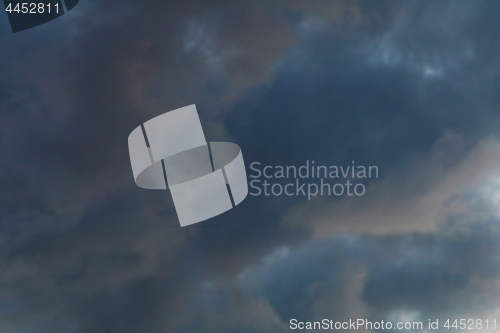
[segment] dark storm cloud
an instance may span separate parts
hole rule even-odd
[[[128,152],[124,143],[129,132],[138,124],[160,113],[194,102],[198,104],[210,139],[222,139],[225,130],[211,117],[219,112],[211,100],[235,94],[245,86],[265,80],[270,66],[285,52],[293,37],[288,28],[286,19],[273,5],[237,7],[231,5],[209,6],[194,2],[185,5],[160,2],[145,5],[129,2],[99,4],[88,2],[82,5],[81,12],[69,15],[30,33],[26,32],[15,41],[12,36],[3,36],[3,44],[10,46],[4,54],[2,114],[3,155],[10,158],[4,159],[5,205],[5,220],[27,212],[36,213],[32,223],[39,223],[42,231],[47,221],[41,222],[41,217],[52,220],[67,206],[74,218],[66,216],[63,223],[71,225],[77,221],[91,197],[103,195],[120,184],[129,184]],[[228,87],[214,92],[207,88],[214,78],[227,81]],[[268,36],[274,32],[279,37],[279,42],[272,42],[262,37],[264,33]],[[226,59],[222,55],[225,46],[237,53]],[[244,39],[236,32],[246,33],[246,28],[253,32]],[[259,49],[259,57],[254,56],[252,49]],[[254,20],[260,23],[257,27],[250,29]],[[214,69],[212,63],[213,57],[218,61]]]
[[[179,4],[159,2],[144,4],[130,2],[100,3],[87,1],[62,19],[16,36],[2,34],[1,121],[2,247],[2,331],[14,332],[20,329],[55,332],[71,330],[101,332],[116,331],[170,331],[186,316],[178,307],[190,286],[201,278],[194,275],[203,273],[206,255],[195,252],[206,250],[203,246],[190,250],[186,242],[197,230],[180,229],[169,196],[164,193],[137,190],[131,177],[126,141],[129,132],[143,121],[166,111],[197,102],[209,140],[224,138],[224,129],[213,118],[247,86],[267,80],[269,67],[288,49],[294,39],[286,16],[274,5],[259,6],[249,3],[242,7],[224,3],[212,5],[194,2]]]
[[[489,177],[498,177],[498,103],[496,74],[499,68],[492,54],[498,55],[498,44],[484,42],[497,40],[495,14],[499,8],[490,7],[487,14],[482,3],[472,8],[466,3],[427,4],[426,6],[408,5],[393,9],[394,21],[388,26],[381,23],[373,33],[362,30],[337,31],[315,26],[302,27],[307,38],[279,63],[272,86],[251,91],[228,116],[227,127],[250,161],[260,161],[265,165],[303,165],[307,159],[326,164],[348,164],[351,160],[380,166],[383,173],[396,174],[403,168],[407,171],[395,177],[391,196],[378,200],[376,191],[372,197],[374,209],[366,211],[362,228],[348,220],[346,224],[335,213],[345,208],[347,217],[356,216],[360,206],[339,204],[324,212],[322,224],[339,227],[339,232],[397,233],[411,232],[396,239],[410,249],[398,250],[387,244],[388,238],[380,238],[353,264],[360,266],[346,274],[356,280],[356,276],[366,274],[366,280],[354,284],[343,283],[328,271],[335,265],[331,250],[322,262],[309,258],[302,267],[300,258],[293,257],[285,264],[296,269],[269,268],[272,278],[252,291],[271,305],[284,322],[294,316],[321,319],[321,315],[347,319],[368,316],[375,318],[410,318],[416,314],[421,317],[452,315],[469,311],[478,315],[498,306],[494,301],[478,306],[492,288],[485,287],[498,275],[496,256],[496,233],[489,237],[479,218],[460,211],[478,229],[449,236],[440,226],[444,213],[435,208],[457,209],[448,202],[458,195],[487,183]],[[435,252],[429,253],[429,261],[402,263],[406,251],[417,251],[431,242]],[[318,212],[329,204],[322,201],[298,217],[290,214],[307,228],[313,225]],[[469,249],[472,261],[457,262],[456,249]],[[434,261],[433,257],[443,245],[446,257],[455,263],[448,266],[446,261]],[[412,230],[423,230],[430,225],[433,232],[421,237],[411,234]],[[342,286],[353,291],[343,298],[334,293]],[[470,245],[484,238],[489,251]],[[318,237],[326,237],[328,229],[318,228]],[[345,312],[332,304],[350,304]],[[372,260],[373,267],[364,268],[364,260]],[[385,291],[389,300],[385,309],[383,296]],[[274,199],[277,206],[284,203],[279,199]],[[323,298],[312,291],[329,295]],[[336,252],[350,252],[343,247]],[[387,254],[395,251],[394,258]]]
[[[404,235],[390,243],[386,238],[343,238],[318,244],[309,239],[310,231],[282,229],[281,219],[291,202],[249,197],[244,204],[220,217],[189,228],[180,229],[168,193],[135,188],[129,166],[126,137],[138,124],[166,111],[196,102],[209,141],[228,139],[241,145],[246,161],[292,164],[309,159],[333,164],[348,163],[353,159],[387,168],[403,166],[415,154],[427,154],[448,128],[467,138],[446,162],[461,161],[479,141],[499,127],[494,113],[498,103],[496,74],[498,50],[495,44],[498,8],[486,3],[409,4],[354,2],[185,2],[83,1],[73,12],[36,30],[14,35],[0,34],[2,70],[0,76],[0,152],[1,219],[0,330],[12,333],[22,329],[39,332],[226,332],[286,332],[288,316],[335,316],[346,318],[373,313],[383,316],[407,300],[423,313],[440,301],[424,301],[405,289],[405,281],[416,282],[424,296],[435,292],[436,270],[447,287],[441,290],[448,295],[467,286],[472,277],[463,273],[472,262],[479,266],[473,271],[490,278],[496,270],[493,258],[465,261],[458,271],[438,262],[411,262],[408,274],[396,264],[404,255],[387,255],[398,242],[418,250],[425,243]],[[464,233],[457,241],[439,234],[422,237],[434,247],[471,248],[484,235]],[[403,299],[394,294],[385,301],[379,296],[393,286],[408,297]],[[492,237],[489,250],[497,251]]]
[[[418,313],[420,319],[433,318],[443,319],[459,317],[464,315],[475,318],[495,316],[495,311],[498,307],[498,289],[494,287],[498,280],[499,269],[498,254],[498,219],[489,223],[475,223],[471,232],[457,232],[445,235],[417,236],[399,239],[395,244],[399,252],[408,251],[410,244],[412,254],[404,260],[399,260],[373,269],[372,275],[368,277],[362,297],[373,310],[371,318],[388,317],[399,309]]]
[[[467,195],[483,204],[469,210],[451,211],[464,221],[450,220],[436,230],[421,234],[411,233],[390,237],[365,238],[361,237],[341,237],[333,242],[324,240],[319,246],[309,242],[295,250],[291,250],[285,246],[257,262],[247,262],[248,267],[238,274],[234,273],[228,276],[205,275],[206,282],[197,286],[210,300],[200,304],[206,297],[195,293],[193,303],[199,305],[190,308],[199,326],[187,326],[186,330],[202,327],[209,331],[213,318],[237,318],[226,325],[229,332],[233,326],[242,331],[250,326],[246,314],[252,313],[227,294],[243,294],[244,304],[258,304],[257,309],[267,312],[266,318],[278,317],[285,323],[291,318],[308,320],[332,317],[337,320],[346,320],[350,318],[369,318],[373,320],[424,320],[428,317],[441,318],[468,314],[479,317],[498,306],[495,289],[498,273],[498,209],[488,201],[497,189],[483,196],[473,193]],[[447,205],[461,207],[468,202],[461,199]],[[260,329],[276,321],[269,319]],[[220,269],[220,265],[214,265],[213,270]],[[260,244],[253,243],[255,251]],[[216,323],[222,326],[221,319]]]
[[[277,154],[280,162],[305,156],[313,158],[345,163],[353,159],[373,162],[377,164],[398,163],[414,153],[427,151],[443,133],[444,129],[454,130],[476,140],[498,129],[496,106],[498,102],[496,73],[500,70],[497,61],[490,55],[499,53],[498,44],[485,42],[498,40],[493,15],[481,12],[463,13],[464,8],[446,4],[427,6],[404,6],[393,13],[395,22],[383,32],[372,32],[361,29],[337,33],[327,30],[312,34],[281,61],[274,84],[261,99],[241,102],[231,115],[233,133],[248,141],[248,150],[258,152],[260,158],[275,159]],[[434,11],[438,12],[442,20],[453,22],[452,26],[445,26],[438,20],[429,20],[428,15],[437,15]],[[477,39],[479,20],[485,36]],[[458,15],[463,19],[458,22],[452,20]]]
[[[264,257],[257,263],[250,265],[233,279],[225,280],[208,280],[199,286],[192,302],[193,320],[191,324],[184,326],[184,330],[206,328],[210,333],[213,328],[213,318],[224,318],[228,330],[244,331],[256,323],[248,321],[253,311],[266,312],[266,316],[261,318],[263,331],[273,323],[280,332],[280,327],[276,322],[276,315],[286,325],[291,318],[307,321],[329,318],[340,321],[356,318],[365,318],[375,321],[390,321],[413,320],[427,322],[428,318],[437,319],[463,317],[480,318],[495,315],[492,310],[498,308],[498,290],[494,285],[498,283],[499,263],[499,220],[498,209],[485,194],[471,193],[455,200],[462,202],[464,211],[456,216],[449,216],[437,233],[410,233],[387,237],[367,237],[347,235],[313,244],[309,243],[294,248],[282,247]],[[246,307],[242,306],[242,298]]]

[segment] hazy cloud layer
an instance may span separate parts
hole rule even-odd
[[[399,172],[395,172],[382,180],[372,179],[363,197],[345,196],[338,200],[329,204],[322,200],[313,200],[291,210],[285,217],[285,225],[292,227],[299,225],[314,229],[316,237],[323,237],[345,233],[358,233],[378,235],[397,234],[405,232],[424,231],[435,231],[447,214],[460,212],[462,205],[457,199],[471,191],[490,186],[500,177],[500,142],[495,139],[488,139],[480,142],[462,157],[456,157],[457,153],[462,153],[459,146],[463,146],[461,138],[448,131],[431,149],[428,156],[419,155],[411,159],[407,166]]]

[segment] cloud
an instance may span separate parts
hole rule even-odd
[[[129,132],[139,124],[163,112],[193,103],[198,104],[210,140],[222,139],[226,135],[224,127],[216,118],[232,100],[248,87],[270,79],[269,70],[295,40],[282,7],[271,5],[265,10],[249,2],[245,10],[226,2],[214,6],[195,1],[181,4],[169,4],[159,1],[145,5],[131,1],[108,3],[82,2],[80,9],[39,29],[13,36],[1,35],[2,51],[1,60],[5,67],[0,79],[1,93],[0,151],[4,157],[0,163],[0,199],[2,266],[2,331],[11,332],[22,329],[53,332],[79,329],[97,332],[169,329],[182,317],[175,305],[189,290],[190,281],[179,282],[204,265],[184,270],[186,263],[195,265],[197,261],[183,258],[195,254],[185,248],[200,230],[180,230],[169,194],[138,190],[133,183],[126,143]],[[152,320],[148,313],[132,316],[138,309],[134,306],[120,308],[115,299],[136,298],[139,305],[147,302],[158,320]],[[182,45],[190,40],[189,29],[193,24],[207,27],[202,44],[196,44],[189,50]],[[114,317],[99,317],[100,306],[108,306],[131,320],[120,324]],[[209,57],[221,59],[214,68]],[[160,308],[171,313],[165,320]],[[142,292],[152,297],[137,299]]]
[[[475,147],[462,153],[463,140],[455,133],[447,132],[435,144],[426,156],[417,156],[411,159],[405,169],[397,171],[380,179],[372,179],[364,196],[343,197],[337,200],[315,200],[301,204],[286,213],[284,224],[288,227],[300,226],[312,229],[316,237],[326,237],[337,234],[348,233],[358,233],[376,235],[396,234],[417,231],[433,231],[440,225],[444,216],[459,209],[461,205],[454,199],[488,184],[500,174],[500,165],[497,157],[500,152],[500,142],[493,138],[477,143]]]
[[[282,324],[286,325],[294,318],[300,321],[320,321],[325,318],[337,321],[361,318],[373,321],[391,321],[395,326],[398,321],[420,321],[427,326],[427,319],[440,320],[442,326],[447,318],[491,318],[500,305],[498,301],[498,275],[500,267],[498,256],[499,217],[487,196],[479,197],[472,201],[463,198],[469,214],[458,220],[452,213],[436,230],[424,232],[409,232],[386,236],[341,235],[302,244],[293,248],[279,247],[270,252],[259,261],[249,265],[236,274],[200,283],[190,304],[200,304],[203,309],[193,308],[194,317],[211,313],[210,317],[220,323],[219,317],[238,318],[247,312],[247,306],[254,303],[263,304],[267,314],[272,317],[278,315]],[[231,331],[233,320],[222,326],[218,329]],[[267,321],[263,320],[258,329],[265,329]],[[245,299],[245,306],[240,303],[240,299]],[[240,295],[235,299],[227,295]],[[207,328],[213,327],[205,322]]]
[[[482,298],[495,308],[497,232],[483,220],[494,220],[489,208],[498,191],[492,183],[468,193],[490,174],[498,154],[498,140],[490,134],[498,130],[496,77],[498,50],[492,41],[498,24],[496,5],[483,3],[471,5],[397,4],[357,2],[214,2],[82,1],[77,8],[60,19],[22,34],[1,34],[0,120],[0,319],[2,332],[99,332],[286,331],[291,315],[306,319],[366,317],[417,317],[442,305],[444,313],[459,313],[445,299],[450,299],[478,313]],[[229,139],[241,145],[247,163],[255,160],[289,164],[314,159],[319,163],[341,164],[352,159],[378,165],[385,174],[370,185],[366,199],[354,202],[318,202],[317,210],[297,202],[252,198],[220,217],[191,228],[179,228],[169,193],[139,190],[133,182],[126,144],[127,134],[140,123],[166,111],[197,103],[209,141]],[[286,223],[295,220],[301,228],[283,228],[282,213],[295,212]],[[372,236],[338,235],[343,232],[361,232]],[[327,238],[311,237],[323,231]]]

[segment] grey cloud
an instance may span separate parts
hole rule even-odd
[[[246,305],[256,302],[271,305],[267,313],[277,315],[285,325],[292,318],[305,321],[320,320],[327,318],[341,321],[356,318],[363,318],[373,321],[419,320],[427,323],[427,318],[440,319],[460,317],[483,318],[496,314],[492,310],[498,308],[498,276],[499,268],[498,253],[499,217],[488,202],[489,198],[482,197],[483,205],[478,205],[466,198],[462,198],[471,215],[458,223],[451,215],[438,231],[421,233],[408,233],[391,236],[362,237],[345,235],[313,243],[309,242],[292,249],[284,247],[275,249],[259,262],[248,266],[232,278],[223,280],[207,280],[204,284],[200,284],[192,302],[211,302],[212,319],[235,312],[230,318],[236,318],[246,311],[246,307],[227,295],[235,293],[244,299],[249,298]],[[489,209],[491,215],[484,217],[484,209]],[[231,323],[223,328],[230,331]],[[204,311],[193,311],[200,316]]]
[[[218,100],[225,96],[233,100],[245,87],[268,79],[268,69],[288,48],[293,38],[285,18],[276,8],[264,12],[252,3],[247,6],[251,11],[223,3],[214,6],[193,2],[188,4],[119,2],[111,3],[82,2],[81,11],[18,37],[2,36],[3,59],[1,114],[2,169],[2,278],[4,306],[9,310],[3,311],[2,330],[8,332],[24,329],[39,331],[66,331],[70,329],[96,332],[113,330],[144,331],[171,330],[182,316],[177,306],[189,291],[189,279],[183,282],[184,277],[203,269],[203,264],[194,258],[185,258],[197,254],[184,251],[188,239],[196,238],[197,230],[179,231],[172,203],[167,193],[141,191],[134,186],[129,164],[126,139],[130,131],[144,121],[167,110],[194,103],[202,103],[203,121],[208,123],[207,137],[211,140],[224,138],[224,129],[214,118],[223,108]],[[215,57],[225,53],[225,47],[239,51],[216,68],[210,68],[206,58],[196,47],[188,53],[183,47],[190,22],[209,22],[211,16],[216,18],[212,30],[207,30],[214,42]],[[117,300],[124,300],[132,297],[138,306],[118,306]],[[228,82],[227,86],[214,90],[209,87],[219,80]],[[255,20],[259,22],[254,33],[242,38],[245,29],[252,29]],[[131,316],[147,303],[151,311]],[[275,30],[276,41],[261,37]],[[111,308],[113,313],[105,317],[105,308]]]

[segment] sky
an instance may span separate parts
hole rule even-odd
[[[423,321],[425,330],[429,318],[442,324],[448,319],[500,319],[500,4],[492,1],[250,1],[82,0],[70,13],[43,25],[13,35],[6,14],[0,15],[0,333],[91,333],[290,332],[290,320],[307,321],[363,319],[374,321]],[[318,165],[377,165],[379,176],[363,180],[367,192],[362,196],[249,196],[234,209],[204,222],[181,228],[169,191],[143,190],[134,184],[127,144],[128,134],[140,124],[156,116],[195,103],[208,141],[229,141],[240,145],[249,176],[251,163],[299,167],[312,160]]]

